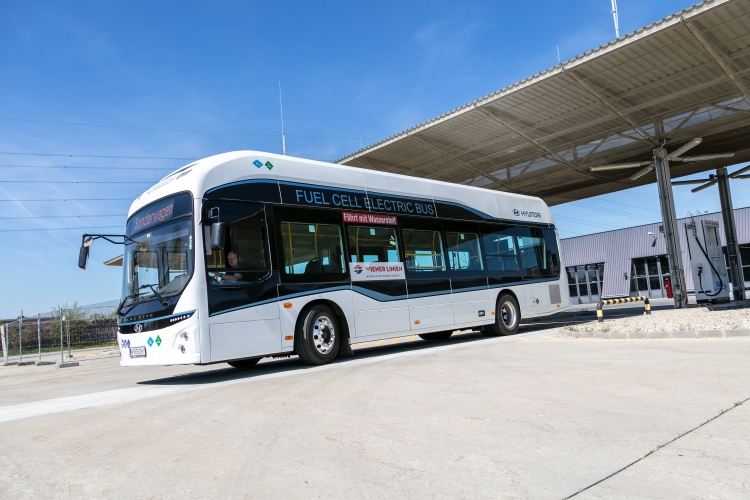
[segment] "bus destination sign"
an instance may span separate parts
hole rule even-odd
[[[174,202],[172,201],[162,206],[156,206],[149,210],[145,213],[137,215],[133,220],[134,222],[134,232],[140,231],[140,230],[155,224],[162,222],[171,218],[173,214]]]
[[[365,224],[388,225],[398,225],[397,217],[393,216],[381,215],[369,213],[343,212],[342,214],[344,223],[360,223]]]
[[[127,220],[126,234],[131,235],[159,224],[191,213],[192,209],[192,197],[188,194],[181,194],[159,202],[150,205],[142,209],[132,216]]]

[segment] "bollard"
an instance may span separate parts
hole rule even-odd
[[[605,305],[611,305],[628,303],[639,302],[644,302],[645,310],[646,314],[650,316],[651,312],[650,303],[648,297],[642,296],[637,297],[633,297],[617,299],[601,300],[597,303],[597,309],[596,313],[598,322],[603,322],[603,312],[602,307]]]

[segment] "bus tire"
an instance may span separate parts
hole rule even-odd
[[[246,359],[230,361],[227,363],[231,366],[238,369],[249,369],[257,365],[261,358],[253,358],[251,359]]]
[[[444,331],[440,332],[434,332],[422,334],[419,334],[419,337],[427,341],[437,341],[448,340],[452,335],[454,331]]]
[[[485,325],[482,331],[483,335],[491,337],[511,335],[517,333],[521,318],[520,309],[516,300],[512,295],[506,293],[501,295],[498,299],[495,318],[495,322],[489,325]]]
[[[329,307],[320,304],[312,307],[305,312],[298,324],[295,340],[295,349],[301,361],[309,365],[320,365],[332,362],[338,354],[342,336],[336,316]]]

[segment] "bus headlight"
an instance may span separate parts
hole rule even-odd
[[[179,349],[182,354],[185,354],[186,352],[186,347],[183,345],[181,345],[180,344]]]
[[[180,333],[179,337],[185,341],[188,341],[189,337],[189,334],[185,331],[184,331]]]

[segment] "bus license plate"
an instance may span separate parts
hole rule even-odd
[[[146,357],[146,348],[144,347],[131,347],[130,350],[130,356],[131,358],[140,357]]]

